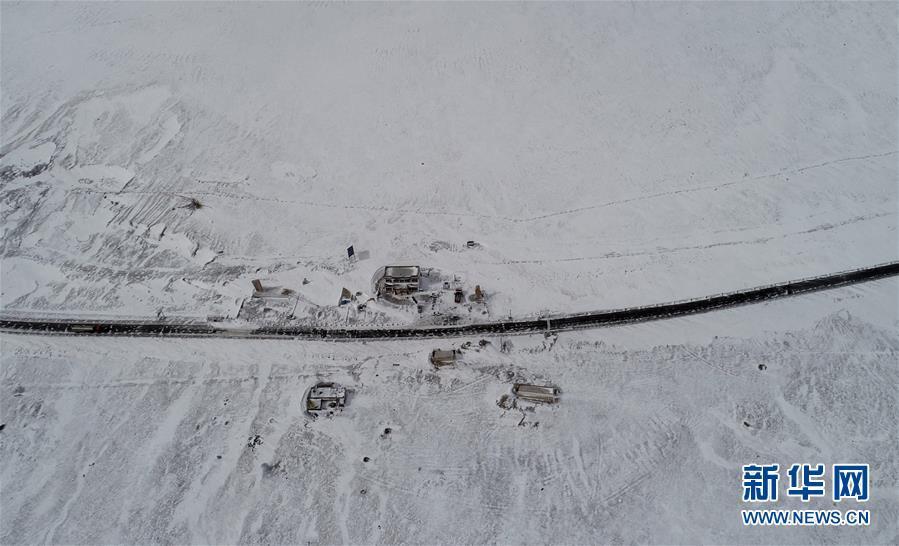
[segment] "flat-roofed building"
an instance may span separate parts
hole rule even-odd
[[[323,414],[327,414],[331,415],[342,410],[345,406],[347,393],[346,388],[340,384],[328,382],[316,383],[306,394],[306,410],[308,414],[314,417]]]
[[[436,368],[438,369],[442,367],[450,366],[454,365],[457,361],[460,351],[454,349],[448,350],[435,349],[431,353],[429,359],[430,363]]]
[[[384,273],[379,282],[379,291],[392,295],[398,296],[410,294],[419,291],[420,274],[420,270],[419,266],[392,265],[384,268]]]
[[[557,402],[559,397],[559,388],[549,385],[544,386],[527,384],[515,383],[512,390],[518,398],[534,402],[553,403]]]

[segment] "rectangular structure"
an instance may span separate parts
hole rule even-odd
[[[456,363],[459,352],[455,349],[451,350],[446,350],[436,349],[432,351],[429,361],[436,368],[454,365]]]
[[[383,279],[383,286],[384,290],[395,295],[404,295],[419,291],[420,271],[419,266],[386,266]]]
[[[346,403],[346,389],[341,384],[326,382],[324,383],[319,383],[310,388],[306,397],[306,410],[310,415],[315,416],[321,413],[328,413],[332,414],[343,409]]]
[[[519,398],[535,402],[550,403],[555,403],[558,399],[558,388],[553,386],[543,386],[517,383],[513,385],[513,393]]]

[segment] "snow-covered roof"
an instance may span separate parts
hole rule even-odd
[[[419,266],[387,266],[385,269],[385,276],[390,277],[415,277],[419,276],[420,270]]]

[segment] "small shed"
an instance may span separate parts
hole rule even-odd
[[[513,387],[512,391],[518,398],[534,402],[545,403],[557,403],[559,395],[559,389],[554,386],[545,386],[516,383]]]
[[[457,349],[447,350],[436,349],[431,352],[429,359],[430,363],[437,369],[454,365],[457,361],[461,351],[455,350]]]
[[[314,417],[324,413],[330,415],[342,410],[346,404],[346,397],[347,393],[346,388],[339,384],[330,382],[321,382],[311,387],[307,393],[306,398],[306,409],[307,413]]]

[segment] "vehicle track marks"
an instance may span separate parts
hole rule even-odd
[[[94,192],[115,194],[126,193],[151,195],[202,196],[279,203],[294,206],[302,206],[350,210],[363,210],[382,213],[412,215],[460,217],[467,217],[514,223],[529,223],[558,217],[587,212],[602,208],[661,198],[705,191],[715,191],[722,188],[783,176],[799,174],[812,170],[842,163],[881,158],[899,154],[899,150],[835,159],[791,169],[786,167],[776,171],[715,184],[696,186],[641,195],[531,216],[517,217],[457,211],[429,210],[372,205],[353,205],[270,197],[241,193],[214,191],[202,191],[140,190],[117,192],[82,188],[74,191],[79,192]],[[216,182],[203,179],[204,183]]]

